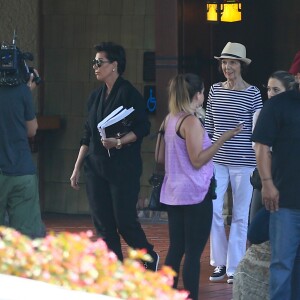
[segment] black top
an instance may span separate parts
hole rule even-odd
[[[280,94],[267,101],[260,114],[252,136],[253,141],[272,147],[272,175],[275,186],[278,188],[280,194],[279,205],[281,207],[295,209],[300,209],[300,200],[299,196],[300,192],[300,110],[300,92],[296,91],[289,91]]]
[[[89,157],[89,168],[96,164],[100,173],[107,178],[114,180],[121,179],[125,176],[133,176],[133,174],[140,176],[142,171],[141,144],[144,136],[148,135],[150,130],[150,123],[146,111],[146,104],[143,97],[131,83],[121,77],[119,77],[116,81],[107,99],[105,97],[107,88],[105,84],[92,93],[88,101],[88,114],[85,126],[84,136],[81,140],[81,144],[89,146],[89,150],[85,158]],[[109,156],[106,148],[102,145],[100,135],[97,126],[100,121],[121,105],[125,108],[133,107],[135,110],[126,118],[127,130],[134,132],[137,137],[136,141],[128,145],[124,145],[121,149],[111,148]]]

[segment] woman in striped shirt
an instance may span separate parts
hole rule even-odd
[[[246,49],[244,45],[237,43],[228,42],[222,52],[221,57],[214,57],[220,61],[220,69],[227,80],[212,85],[209,92],[206,115],[205,126],[208,133],[211,137],[213,142],[217,140],[223,132],[241,123],[243,124],[243,130],[236,136],[224,144],[213,158],[217,183],[217,199],[213,201],[213,219],[211,233],[211,245],[210,262],[215,269],[210,279],[212,281],[222,280],[227,273],[229,285],[233,283],[233,276],[236,268],[239,262],[245,254],[246,247],[249,207],[252,194],[252,187],[250,183],[250,177],[256,165],[255,155],[251,143],[252,123],[254,112],[262,108],[262,101],[260,92],[258,88],[249,84],[242,78],[242,74],[245,69],[251,62],[250,58],[246,58]],[[233,197],[232,220],[228,240],[226,235],[222,213],[223,209],[224,196],[227,190],[230,181]]]

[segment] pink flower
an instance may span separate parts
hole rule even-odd
[[[176,273],[170,267],[164,267],[157,273],[145,270],[140,261],[145,260],[151,261],[151,257],[147,253],[145,249],[139,250],[130,249],[129,254],[122,264],[114,253],[108,250],[107,246],[101,238],[92,242],[93,231],[75,233],[63,232],[56,234],[52,232],[43,239],[31,240],[11,228],[0,227],[0,273],[7,274],[39,280],[73,289],[102,294],[120,298],[133,300],[142,299],[182,300],[187,299],[188,295],[187,291],[177,291],[172,288],[173,278]]]

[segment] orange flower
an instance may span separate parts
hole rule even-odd
[[[104,241],[100,239],[92,241],[93,235],[92,231],[76,233],[63,232],[56,234],[52,232],[43,239],[31,240],[11,228],[0,227],[0,273],[35,279],[62,286],[72,289],[102,294],[123,299],[146,299],[179,300],[188,299],[188,292],[172,289],[173,278],[176,274],[171,268],[164,266],[159,272],[146,271],[140,260],[151,261],[151,258],[144,249],[139,250],[129,249],[128,257],[121,263],[113,252],[109,251]]]

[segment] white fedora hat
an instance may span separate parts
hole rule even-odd
[[[251,63],[251,59],[247,58],[246,57],[246,49],[244,45],[239,43],[236,43],[228,42],[222,51],[221,56],[218,57],[216,56],[213,57],[219,60],[226,58],[229,59],[236,59],[244,62],[248,65]]]

